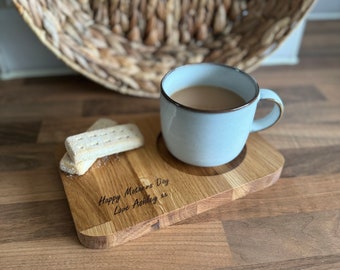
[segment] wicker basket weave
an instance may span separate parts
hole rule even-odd
[[[249,72],[255,69],[263,59],[271,53],[286,37],[312,6],[314,0],[163,0],[57,0],[13,0],[20,13],[42,42],[70,67],[106,87],[119,92],[136,96],[159,97],[159,83],[162,77],[169,69],[182,64],[198,62],[212,62],[228,64]]]

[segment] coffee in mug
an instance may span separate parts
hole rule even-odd
[[[246,73],[234,67],[211,63],[199,63],[181,66],[169,71],[163,78],[161,82],[160,110],[161,130],[166,146],[170,153],[179,160],[192,165],[205,167],[218,166],[230,162],[238,156],[244,147],[250,133],[259,131],[271,127],[279,120],[283,113],[283,103],[281,99],[272,89],[260,89],[256,80]],[[263,100],[267,100],[273,103],[273,110],[260,119],[254,119],[258,103]]]
[[[199,85],[187,87],[178,91],[171,95],[171,98],[176,102],[182,105],[200,110],[220,110],[236,108],[245,104],[244,99],[236,93],[228,89],[216,86],[206,85]]]

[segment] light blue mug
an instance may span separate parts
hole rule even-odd
[[[209,63],[200,63],[181,66],[169,71],[163,78],[161,82],[160,108],[161,132],[168,150],[176,158],[186,163],[197,166],[207,167],[218,166],[230,162],[238,156],[244,147],[250,133],[259,131],[270,127],[278,121],[283,113],[283,103],[281,99],[274,91],[267,89],[260,89],[257,82],[250,75],[236,68],[224,65]],[[171,96],[176,92],[185,88],[198,85],[215,86],[228,89],[236,93],[245,100],[244,104],[236,108],[221,110],[204,110],[192,108],[174,101]],[[265,116],[259,119],[254,119],[257,106],[260,100],[267,100],[273,102],[273,109]]]

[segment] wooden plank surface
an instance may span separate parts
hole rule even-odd
[[[27,79],[0,82],[0,269],[212,269],[246,270],[251,269],[340,269],[340,237],[339,233],[340,207],[340,92],[340,25],[340,21],[320,22],[308,22],[302,45],[300,63],[295,66],[262,67],[252,73],[261,86],[275,89],[282,97],[286,106],[285,115],[277,126],[260,133],[262,137],[280,151],[286,160],[281,179],[275,185],[205,212],[111,249],[99,250],[86,249],[79,242],[58,169],[58,153],[65,137],[79,130],[84,130],[99,117],[108,116],[112,117],[158,112],[158,101],[115,94],[79,76]],[[268,108],[262,107],[260,113]]]

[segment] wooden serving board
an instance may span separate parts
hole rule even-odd
[[[70,175],[60,172],[65,191],[80,242],[88,248],[108,248],[131,240],[158,229],[163,228],[203,212],[217,207],[256,191],[263,189],[273,184],[279,179],[284,163],[284,157],[257,134],[251,134],[243,151],[235,160],[225,165],[211,168],[202,168],[185,164],[175,159],[167,150],[161,135],[158,115],[141,115],[127,117],[123,123],[136,123],[144,136],[145,143],[142,148],[99,159],[95,163],[86,174],[82,176]]]

